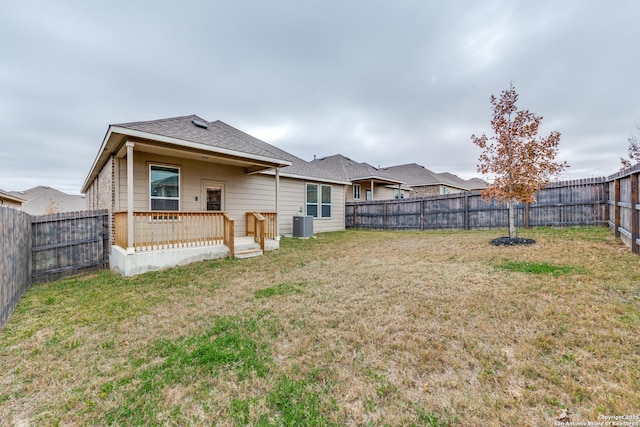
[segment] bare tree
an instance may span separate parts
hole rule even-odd
[[[640,123],[637,122],[636,125],[637,133],[631,135],[628,139],[628,158],[620,158],[621,164],[620,170],[622,170],[630,167],[634,164],[640,162],[640,140],[637,138],[640,133]]]
[[[496,176],[492,184],[482,192],[484,198],[491,198],[507,204],[509,211],[509,238],[514,239],[517,235],[515,220],[515,202],[531,203],[535,202],[535,194],[569,165],[565,162],[559,163],[555,161],[561,133],[554,131],[544,138],[537,136],[542,117],[527,110],[519,110],[516,104],[519,96],[511,83],[507,90],[502,91],[500,98],[491,95],[490,101],[493,111],[491,123],[494,135],[488,138],[484,133],[479,137],[474,134],[471,138],[474,144],[483,150],[478,162],[478,171],[483,174]]]

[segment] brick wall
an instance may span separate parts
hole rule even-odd
[[[111,246],[114,242],[115,236],[114,212],[115,206],[115,194],[114,190],[115,174],[115,157],[111,156],[98,175],[90,185],[86,193],[87,209],[93,210],[107,209],[109,214],[109,227],[110,231],[109,242]]]

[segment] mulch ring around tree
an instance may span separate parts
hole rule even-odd
[[[494,246],[506,246],[527,245],[531,245],[535,243],[535,240],[527,238],[519,238],[502,237],[491,240],[491,244]]]

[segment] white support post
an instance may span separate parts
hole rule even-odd
[[[134,201],[134,182],[133,164],[134,166],[133,158],[134,144],[131,140],[126,142],[127,154],[127,240],[127,247],[126,249],[127,253],[134,253],[135,250],[134,245],[134,217],[133,213]]]
[[[280,174],[279,167],[276,167],[275,174],[275,200],[276,222],[276,239],[279,239],[280,234],[279,229],[279,222],[280,218],[279,207],[279,196],[280,178]]]

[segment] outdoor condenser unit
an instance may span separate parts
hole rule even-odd
[[[293,237],[306,238],[313,236],[313,217],[309,216],[295,215],[293,218]]]

